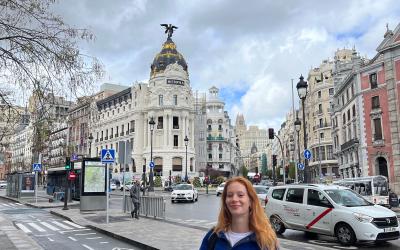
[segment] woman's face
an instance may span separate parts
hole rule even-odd
[[[26,178],[26,182],[25,180],[26,185],[29,185],[27,186],[31,185],[31,181],[30,178]]]
[[[238,182],[235,182],[230,184],[227,188],[227,194],[226,198],[225,203],[232,216],[233,217],[247,215],[249,214],[250,206],[250,199],[247,192],[246,187],[242,184]]]

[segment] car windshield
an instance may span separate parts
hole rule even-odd
[[[267,194],[268,190],[267,188],[261,187],[254,187],[257,194]]]
[[[177,185],[174,189],[175,190],[191,190],[192,188],[192,186],[191,185],[179,184],[181,185]]]
[[[333,201],[339,205],[345,206],[348,207],[369,206],[373,206],[374,204],[369,202],[360,195],[349,189],[333,189],[331,190],[325,190],[325,191]]]
[[[223,183],[218,186],[220,187],[224,187],[225,185],[225,183]]]

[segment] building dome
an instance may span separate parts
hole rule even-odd
[[[187,72],[187,64],[185,60],[181,54],[176,50],[176,46],[170,37],[168,37],[168,38],[164,44],[163,44],[161,52],[156,55],[151,66],[151,72],[150,77],[154,76],[156,73],[163,72],[166,68],[168,65],[176,63],[182,66],[185,71]]]

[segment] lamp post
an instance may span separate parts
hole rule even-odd
[[[154,117],[151,117],[149,123],[151,135],[150,146],[150,164],[152,164],[153,160],[153,133],[155,122],[153,118]],[[151,192],[155,191],[154,190],[153,173],[153,167],[150,166],[149,181],[149,187],[148,191]]]
[[[185,145],[186,153],[186,159],[185,174],[185,182],[189,181],[188,180],[187,169],[187,150],[188,142],[189,140],[187,136],[185,135],[184,141]]]
[[[307,91],[308,85],[306,81],[304,81],[304,77],[301,75],[299,79],[300,79],[296,86],[298,93],[298,95],[302,102],[302,110],[303,120],[304,146],[304,150],[308,149],[307,148],[307,136],[306,131],[305,112],[305,102],[307,94]],[[305,159],[305,162],[304,167],[305,165],[304,172],[304,183],[308,183],[310,180],[309,176],[308,161],[309,160]]]
[[[296,121],[294,123],[295,129],[297,133],[297,141],[298,157],[298,161],[299,163],[301,159],[300,154],[300,149],[299,138],[299,134],[301,127],[301,122],[298,117],[296,117]],[[296,165],[295,168],[295,182],[298,183],[298,169]]]
[[[92,133],[90,133],[88,138],[89,146],[89,157],[91,157],[91,147],[93,139]]]

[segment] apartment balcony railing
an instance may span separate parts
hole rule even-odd
[[[113,137],[113,135],[110,135],[110,139],[114,138]]]
[[[104,140],[108,140],[108,136],[107,135],[104,139]]]
[[[130,129],[130,132],[135,132],[134,129]]]
[[[223,141],[224,139],[224,137],[220,136],[215,137],[209,136],[207,138],[208,141]]]
[[[120,136],[124,136],[124,132],[122,132],[121,131]]]
[[[173,125],[173,129],[179,129],[179,125]]]
[[[118,137],[118,133],[116,133],[115,135],[116,139]]]
[[[96,144],[99,140],[100,139],[95,139]]]
[[[350,140],[341,145],[341,151],[345,150],[351,147],[355,146],[359,144],[359,140],[356,138],[354,138]]]

